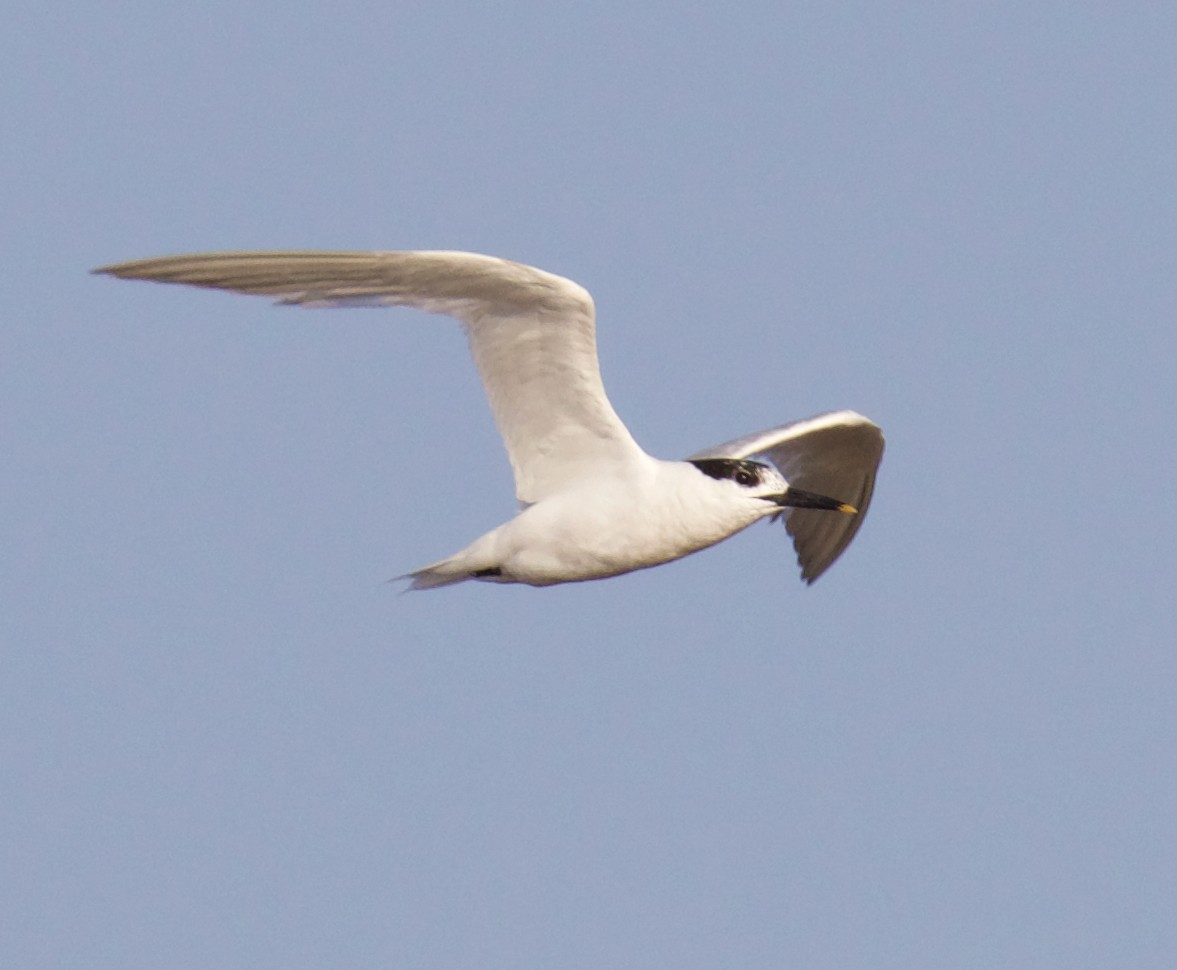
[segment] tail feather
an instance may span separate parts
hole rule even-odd
[[[495,547],[496,530],[482,537],[466,548],[444,559],[425,566],[397,578],[411,581],[410,590],[422,590],[452,585],[469,580],[483,580],[503,582],[512,582],[513,580],[503,578],[500,560]]]
[[[420,590],[437,588],[460,583],[475,577],[468,567],[460,566],[451,559],[440,561],[398,577],[397,580],[412,580],[408,590]]]
[[[409,590],[431,589],[455,584],[469,580],[482,580],[502,582],[513,581],[503,578],[502,570],[496,566],[471,569],[469,563],[463,563],[461,557],[454,557],[430,565],[396,578],[412,580]]]

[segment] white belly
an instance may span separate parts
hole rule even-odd
[[[693,507],[687,512],[674,495],[663,493],[646,496],[625,495],[623,500],[597,494],[571,494],[532,506],[497,531],[496,555],[506,579],[537,585],[603,578],[672,561],[716,543],[754,522],[756,517],[725,521]]]

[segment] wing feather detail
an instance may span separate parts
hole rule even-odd
[[[518,500],[531,504],[611,464],[631,462],[645,456],[609,403],[601,378],[596,348],[594,304],[588,291],[568,279],[516,262],[478,254],[446,251],[370,252],[273,251],[194,254],[131,261],[94,270],[116,277],[195,286],[270,297],[282,304],[314,308],[404,306],[454,317],[461,322],[513,468]]]

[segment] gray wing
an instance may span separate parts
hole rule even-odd
[[[407,306],[452,316],[462,323],[513,468],[518,500],[530,504],[612,463],[630,463],[644,455],[609,403],[600,376],[595,339],[594,305],[588,292],[570,280],[519,263],[477,254],[445,251],[371,252],[280,251],[195,254],[139,260],[105,267],[94,271],[118,277],[189,285],[274,297],[281,303],[310,307]]]
[[[854,411],[839,411],[776,427],[709,448],[691,457],[763,458],[776,466],[790,485],[843,501],[858,509],[857,516],[812,509],[786,509],[781,513],[793,542],[805,582],[811,583],[819,577],[847,547],[864,521],[872,497],[877,469],[884,451],[884,438],[878,426]]]

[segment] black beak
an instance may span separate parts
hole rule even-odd
[[[857,509],[851,505],[829,497],[790,487],[785,493],[771,498],[780,506],[784,507],[840,511],[846,514],[857,514]]]

